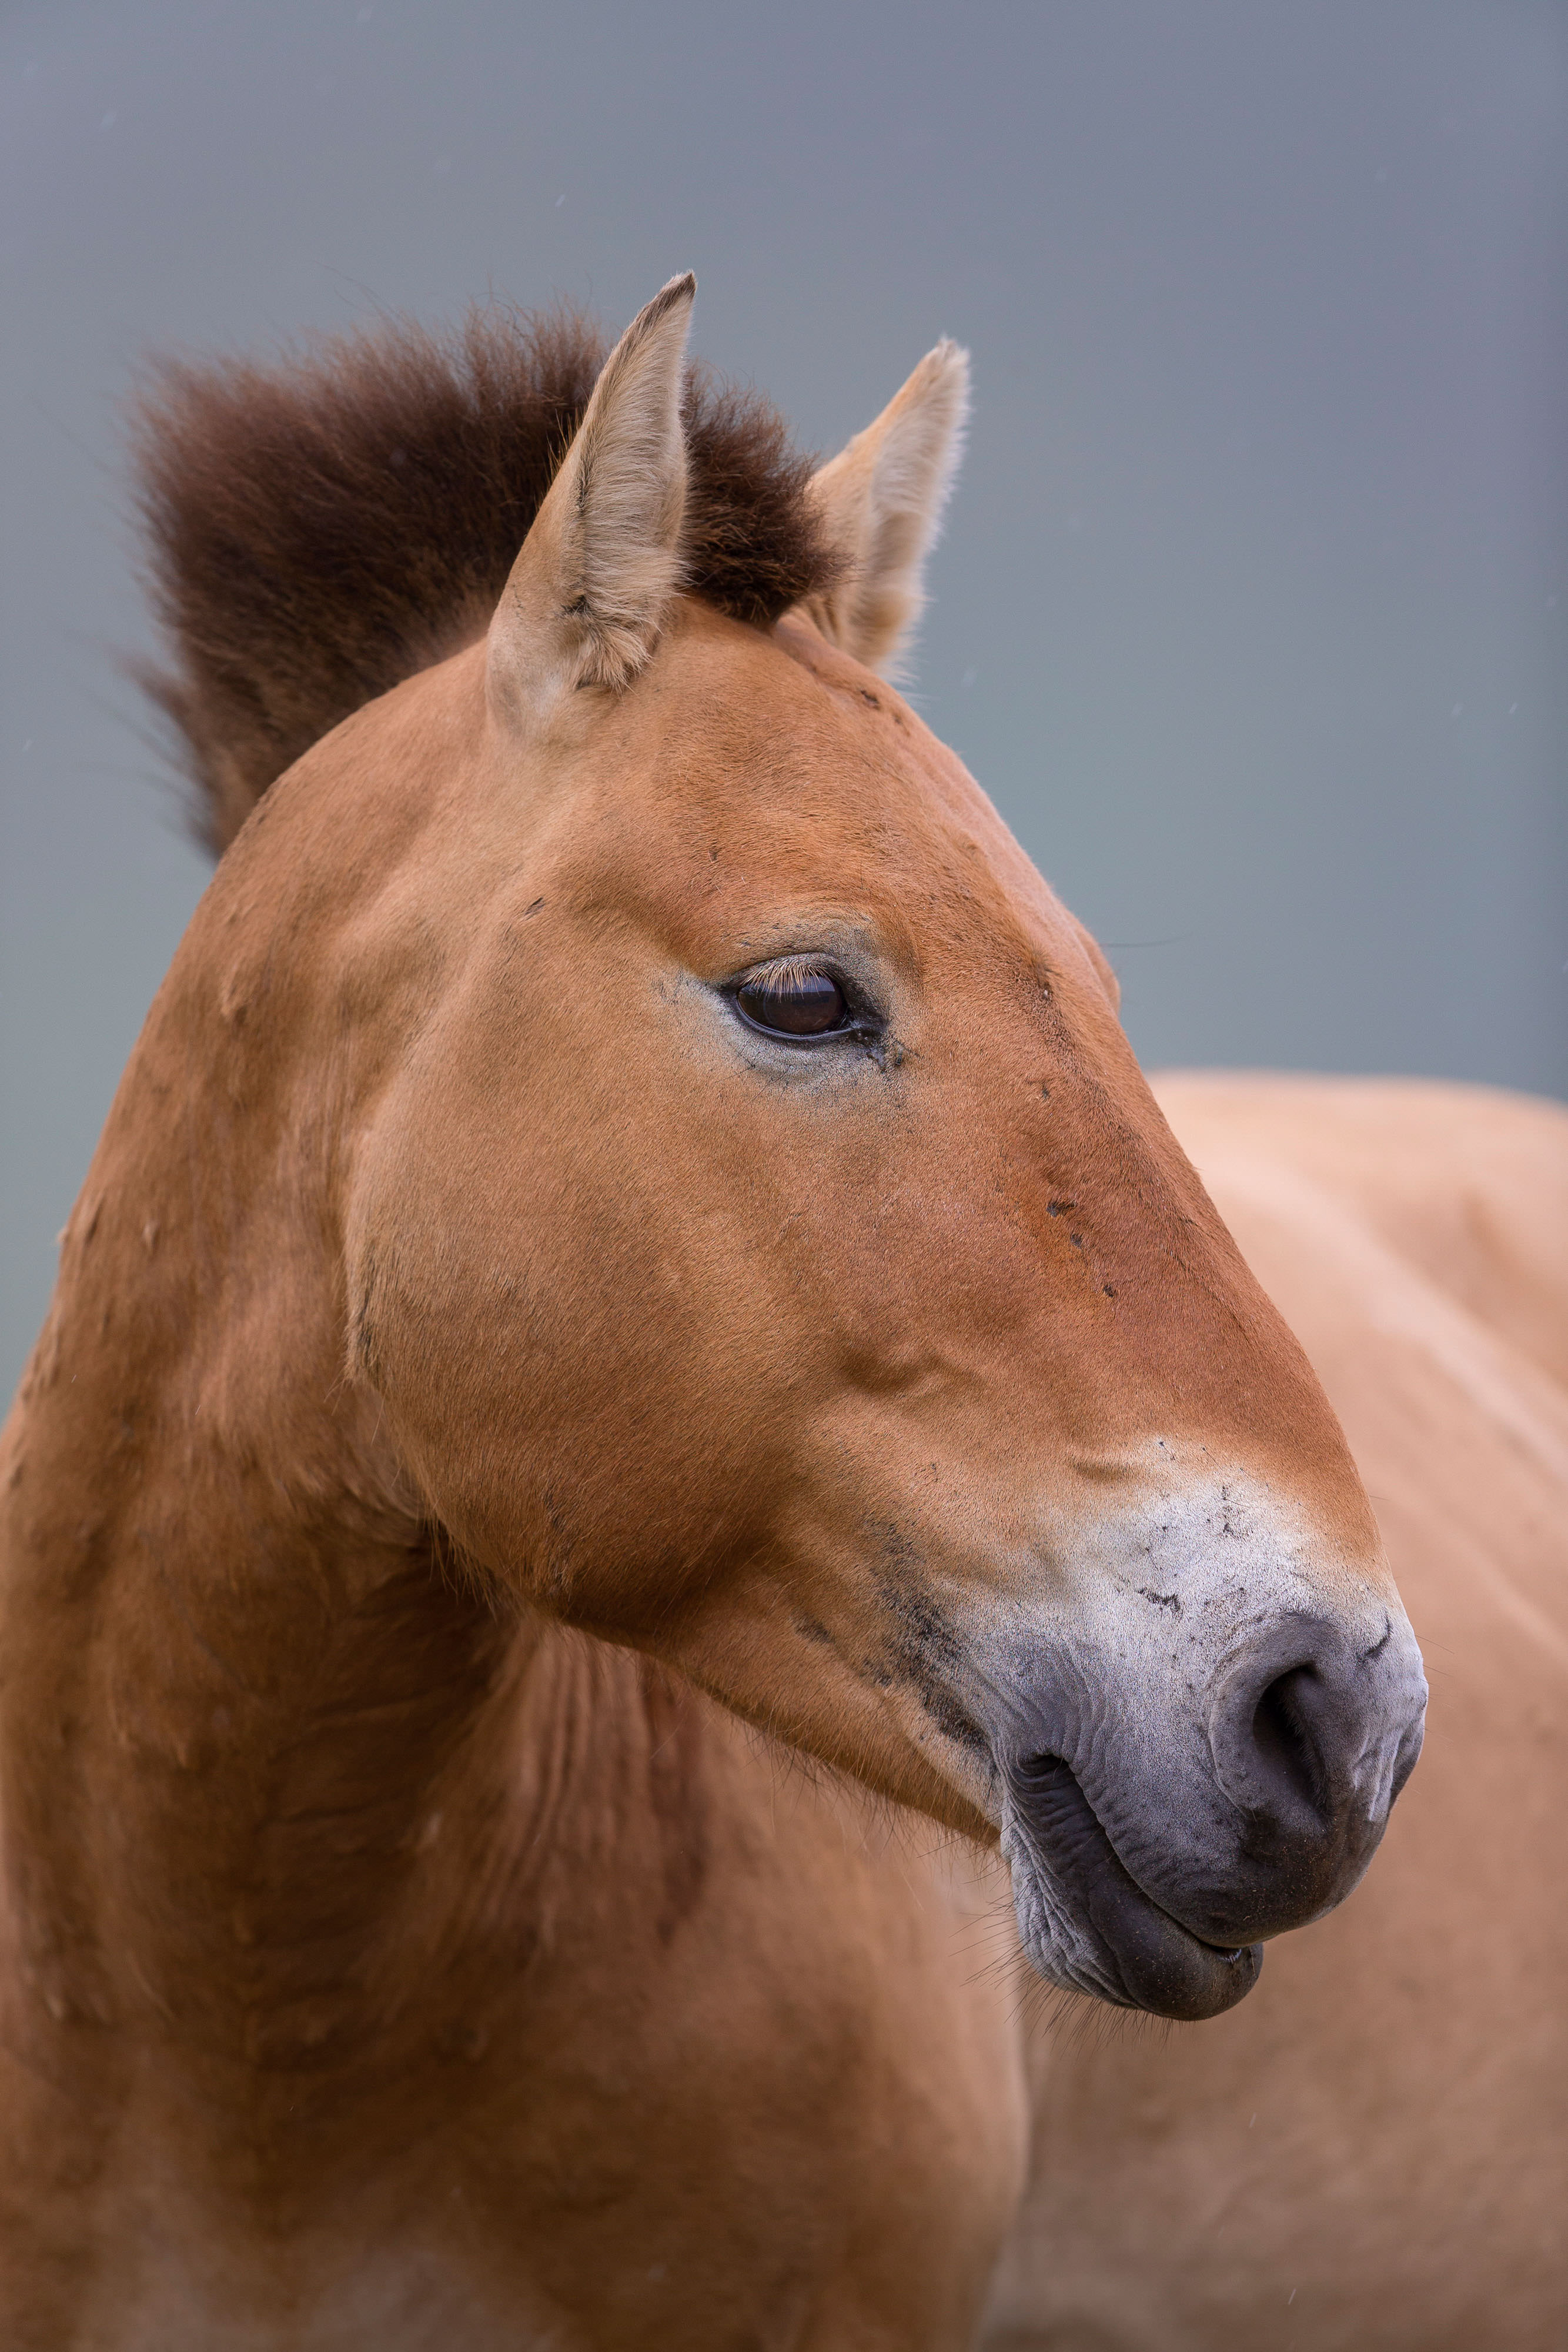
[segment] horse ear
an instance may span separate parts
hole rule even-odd
[[[946,339],[924,358],[886,409],[815,476],[810,488],[830,538],[849,561],[841,583],[807,602],[803,610],[829,640],[889,677],[900,675],[900,657],[925,608],[924,571],[960,459],[969,407],[969,354]]]
[[[650,657],[670,600],[681,586],[681,542],[688,465],[681,411],[685,345],[696,279],[689,273],[670,280],[631,324],[605,362],[576,432],[509,575],[488,634],[487,674],[493,702],[516,718],[537,721],[579,687],[624,688]]]

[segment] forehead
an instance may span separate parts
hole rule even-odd
[[[896,845],[889,827],[912,828],[925,838],[947,823],[988,815],[988,806],[959,765],[882,679],[830,646],[804,624],[786,622],[765,633],[688,604],[649,672],[641,728],[653,782],[688,805],[745,823],[764,815],[786,823],[793,819],[846,839],[862,828],[889,849]]]
[[[574,832],[581,881],[635,866],[639,895],[686,903],[693,917],[759,919],[768,910],[861,913],[896,942],[911,927],[1036,953],[1077,944],[1077,929],[958,761],[883,681],[791,622],[767,634],[689,606],[603,742],[590,754],[585,782],[601,821]]]

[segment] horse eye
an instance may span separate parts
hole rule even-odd
[[[849,1011],[841,987],[830,975],[820,971],[784,967],[764,971],[744,982],[736,992],[736,1001],[747,1021],[763,1031],[792,1037],[818,1037],[846,1027]]]

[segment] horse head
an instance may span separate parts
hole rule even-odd
[[[1055,1983],[1177,2017],[1220,2011],[1255,1980],[1262,1940],[1320,1916],[1357,1882],[1419,1748],[1425,1696],[1419,1657],[1341,1430],[1301,1349],[1251,1276],[1155,1107],[1119,1023],[1113,973],[963,769],[885,678],[908,630],[966,412],[964,354],[940,345],[877,421],[810,483],[808,518],[828,551],[809,594],[763,626],[690,593],[691,471],[682,392],[692,280],[668,285],[611,353],[483,635],[356,712],[293,768],[226,859],[219,888],[236,910],[293,898],[299,983],[344,1034],[331,1114],[347,1379],[423,1507],[480,1572],[566,1622],[656,1654],[748,1719],[895,1800],[1003,1849],[1028,1956]]]

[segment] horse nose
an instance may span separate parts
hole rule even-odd
[[[1248,1820],[1251,1844],[1291,1848],[1303,1864],[1312,1856],[1328,1876],[1352,1884],[1381,1833],[1389,1808],[1419,1756],[1427,1694],[1409,1629],[1387,1621],[1380,1639],[1359,1651],[1341,1625],[1326,1618],[1292,1615],[1261,1631],[1221,1679],[1213,1696],[1208,1727],[1216,1776],[1224,1793]]]

